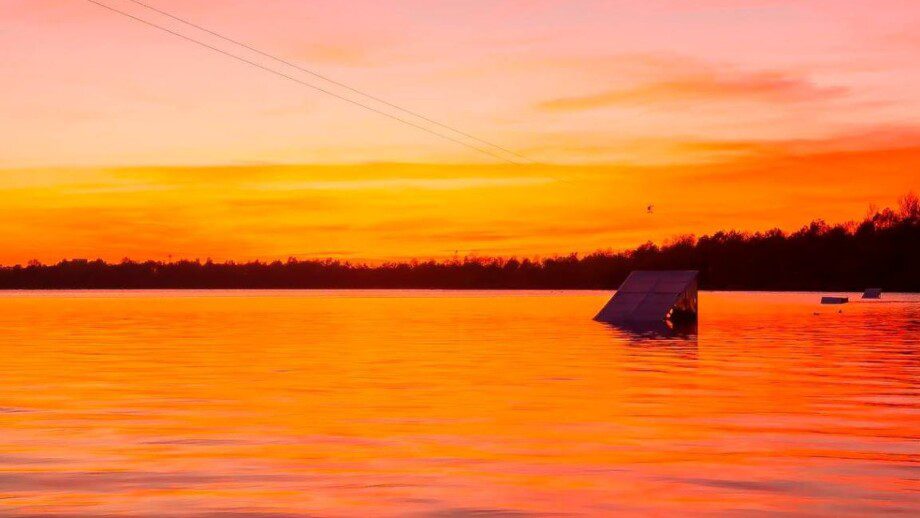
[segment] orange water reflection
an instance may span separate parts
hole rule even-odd
[[[855,303],[833,308],[817,305],[817,294],[702,293],[698,334],[648,335],[609,327],[590,320],[607,293],[311,292],[10,293],[0,296],[0,351],[0,513],[7,515],[227,515],[237,516],[486,515],[506,513],[649,514],[786,512],[860,515],[890,511],[918,513],[918,395],[920,296],[888,295],[881,303]]]

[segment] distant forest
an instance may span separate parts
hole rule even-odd
[[[598,252],[582,257],[574,255],[537,260],[510,258],[471,258],[443,261],[414,261],[371,266],[331,260],[288,260],[284,262],[215,263],[211,261],[139,262],[126,259],[114,265],[100,260],[73,259],[47,266],[34,261],[27,265],[0,267],[0,289],[137,289],[182,288],[191,289],[352,288],[525,289],[613,289],[633,270],[692,269],[701,271],[700,284],[703,289],[736,290],[811,290],[860,291],[869,286],[891,291],[920,291],[920,200],[914,193],[901,197],[898,209],[871,210],[864,221],[830,225],[819,219],[790,234],[777,229],[754,233],[723,231],[700,237],[682,236],[658,246],[650,242],[625,252]]]

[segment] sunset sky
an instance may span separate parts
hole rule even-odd
[[[81,0],[0,0],[0,265],[76,257],[118,259],[214,258],[239,260],[328,257],[364,261],[468,255],[539,256],[624,248],[685,233],[701,234],[721,229],[794,229],[819,216],[832,222],[861,218],[869,205],[894,205],[899,195],[920,188],[920,7],[917,1],[621,1],[465,0],[459,1],[145,0],[149,4],[524,155],[534,163],[509,164],[278,77]],[[126,0],[99,1],[357,100],[352,93],[191,29]]]

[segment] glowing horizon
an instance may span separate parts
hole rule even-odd
[[[915,58],[920,42],[912,28],[920,23],[920,7],[904,2],[725,2],[559,2],[540,1],[431,3],[415,0],[388,5],[361,1],[346,10],[337,2],[243,1],[218,6],[206,1],[151,0],[151,4],[538,160],[534,165],[493,164],[488,157],[267,74],[81,1],[13,0],[0,21],[0,46],[8,79],[0,85],[0,141],[6,143],[0,157],[0,265],[77,257],[117,259],[209,258],[239,260],[326,257],[371,262],[459,255],[542,256],[626,248],[687,233],[698,235],[719,230],[793,230],[817,217],[835,222],[861,218],[868,205],[894,205],[899,195],[920,189],[920,92]],[[127,0],[104,1],[139,15],[145,11]]]

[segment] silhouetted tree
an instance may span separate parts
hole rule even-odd
[[[135,261],[128,258],[112,265],[99,260],[74,259],[47,266],[33,260],[24,265],[0,267],[0,289],[96,289],[211,288],[371,288],[538,289],[608,289],[617,287],[630,271],[642,269],[695,269],[701,272],[700,284],[705,289],[798,290],[861,290],[868,286],[901,291],[920,291],[920,197],[911,192],[900,198],[898,209],[871,210],[864,221],[830,225],[818,219],[789,235],[778,229],[750,234],[729,229],[697,238],[691,235],[679,236],[659,246],[649,242],[627,252],[596,252],[583,257],[572,255],[541,260],[510,258],[473,258],[384,264],[376,267],[332,260],[254,262],[246,263],[180,260],[175,262]]]

